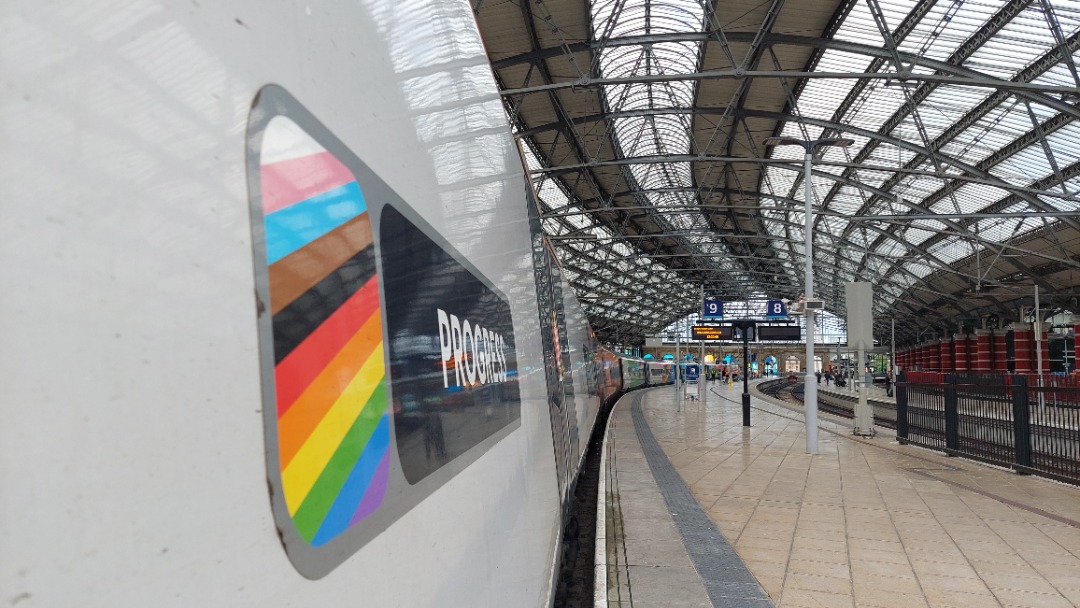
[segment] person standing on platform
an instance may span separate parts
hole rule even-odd
[[[892,397],[893,395],[893,385],[892,370],[886,372],[885,379],[885,387],[887,396]]]

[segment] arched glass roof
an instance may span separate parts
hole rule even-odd
[[[897,340],[915,341],[929,325],[945,333],[1017,320],[1038,285],[1046,311],[1080,308],[1080,0],[983,1],[971,0],[731,1],[708,3],[680,0],[558,0],[497,4],[474,0],[478,21],[510,119],[525,149],[540,201],[540,214],[565,272],[602,339],[632,344],[698,308],[702,293],[731,300],[757,293],[794,300],[804,291],[803,147],[763,145],[770,135],[807,140],[844,137],[854,141],[850,147],[818,147],[812,169],[815,295],[843,315],[843,284],[853,280],[873,282],[879,331],[897,319]]]

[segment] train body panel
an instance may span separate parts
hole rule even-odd
[[[653,361],[646,361],[647,375],[647,384],[651,386],[672,383],[674,380],[675,362]]]
[[[564,292],[564,309],[566,313],[568,335],[567,342],[569,346],[573,373],[573,393],[575,405],[574,410],[576,417],[574,421],[573,441],[576,447],[576,456],[575,471],[584,459],[590,431],[594,427],[601,405],[601,401],[595,371],[598,353],[591,345],[593,339],[584,312],[571,291],[567,288]]]
[[[600,393],[601,404],[605,404],[611,402],[625,388],[622,374],[621,357],[606,349],[597,349],[596,366],[597,382]],[[625,386],[626,390],[637,387]]]
[[[7,88],[0,92],[0,267],[0,590],[19,606],[230,605],[320,606],[363,598],[363,604],[425,606],[550,605],[569,495],[600,412],[624,391],[666,379],[599,346],[541,234],[526,178],[468,3],[460,0],[269,6],[252,0],[185,4],[145,1],[108,5],[24,0],[0,6],[0,59]]]
[[[383,502],[399,512],[375,520],[376,531],[304,574],[289,560],[267,495],[269,437],[263,422],[267,381],[260,363],[258,243],[253,244],[249,165],[256,143],[247,138],[253,104],[266,83],[277,83],[377,177],[445,244],[507,299],[512,318],[514,356],[522,363],[542,360],[535,284],[522,269],[531,269],[524,176],[467,2],[408,3],[364,1],[352,4],[266,6],[262,3],[126,3],[113,8],[91,3],[15,2],[0,8],[7,32],[0,42],[6,83],[0,108],[3,223],[0,382],[5,387],[0,432],[0,589],[25,606],[208,605],[324,605],[359,596],[372,605],[547,605],[561,523],[544,377],[519,368],[520,421],[495,442],[464,453],[468,463],[436,483],[387,487]]]
[[[648,370],[647,365],[644,361],[626,358],[621,359],[622,382],[624,387],[628,390],[638,388],[645,386],[648,380]]]

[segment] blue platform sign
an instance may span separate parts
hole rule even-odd
[[[710,319],[708,318],[716,319],[723,318],[723,300],[707,300],[704,301],[703,318]]]
[[[788,316],[785,303],[781,300],[768,300],[766,308],[766,318],[772,319],[777,318],[781,318],[786,319]]]

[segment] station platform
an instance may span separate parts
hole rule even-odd
[[[610,416],[604,445],[598,516],[596,606],[620,607],[776,606],[782,608],[823,607],[1080,607],[1080,488],[1038,477],[1028,476],[897,442],[892,431],[881,426],[873,439],[852,436],[850,420],[819,414],[819,454],[807,455],[801,406],[776,401],[751,389],[751,428],[742,427],[742,386],[709,382],[705,402],[677,398],[673,386],[632,392],[621,399]]]

